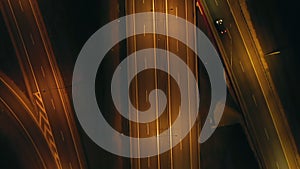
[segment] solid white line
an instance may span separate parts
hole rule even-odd
[[[134,72],[136,75],[137,71],[136,58],[137,57],[136,54],[137,45],[136,42],[136,22],[135,18],[136,20],[135,16],[133,21],[134,41],[134,49],[135,65]],[[139,158],[140,157],[140,127],[138,123],[137,128],[137,130],[136,128],[138,143],[137,141],[138,156]],[[135,85],[136,83],[135,92],[135,97],[138,98],[138,91],[139,93],[138,88],[138,81],[139,80],[135,79]],[[133,11],[134,15],[136,13],[135,10],[136,8],[135,1],[131,1],[134,3],[132,3]],[[138,158],[137,161],[138,165],[138,169],[141,169],[141,160],[142,159]],[[138,112],[136,118],[138,122],[139,119],[139,115]],[[139,104],[137,99],[136,102],[137,107],[139,107]]]
[[[168,91],[167,89],[168,96],[167,96],[170,102],[168,105],[169,113],[168,111],[169,127],[169,136],[170,142],[169,140],[170,146],[170,169],[173,169],[173,152],[172,147],[173,147],[172,130],[172,125],[171,118],[172,120],[171,105],[171,92],[170,75],[169,77],[170,71],[170,57],[169,53],[167,53],[167,57],[168,73]],[[165,4],[166,18],[166,51],[169,51],[169,27],[168,12],[168,0],[165,0]],[[177,17],[177,5],[176,7],[176,19]]]
[[[19,1],[19,5],[22,12],[24,12],[23,5],[22,7],[22,2],[19,0],[18,3]]]
[[[35,142],[31,136],[31,134],[29,134],[28,130],[27,130],[22,122],[17,115],[9,105],[5,101],[1,96],[0,99],[0,100],[4,105],[11,113],[18,122],[23,129],[23,130],[26,134],[32,144],[38,155],[42,160],[41,152],[40,154],[40,152],[36,144],[35,143]],[[44,161],[42,161],[43,166],[46,167],[46,163],[45,165]]]
[[[26,109],[31,115],[37,124],[38,124],[37,119],[36,121],[36,116],[34,114],[28,106],[14,89],[1,77],[0,76],[0,81],[2,81],[5,85],[18,99],[23,105]]]
[[[271,90],[272,93],[273,89],[272,91],[272,86],[271,84],[267,84],[267,87],[264,87],[263,83],[263,79],[259,78],[258,68],[256,68],[256,66],[254,63],[253,58],[252,58],[249,50],[246,44],[246,40],[242,33],[242,29],[240,28],[239,24],[236,24],[237,27],[242,39],[244,45],[248,55],[247,55],[253,68],[254,72],[256,76],[263,95],[266,101],[266,104],[270,113],[272,120],[275,121],[279,117],[276,117],[273,111],[272,106],[268,98],[267,90]],[[287,136],[279,131],[280,125],[274,122],[275,128],[278,134],[278,138],[281,146],[288,146],[282,138]],[[235,23],[239,23],[231,6],[231,3],[228,1],[230,0],[226,0],[231,12],[234,19]],[[287,154],[291,153],[286,149],[283,149],[284,156],[289,159],[289,155]],[[263,74],[265,72],[265,68],[260,66],[257,66],[263,70]],[[287,160],[288,167],[289,165],[290,167],[291,160]],[[298,153],[293,150],[291,150],[293,154],[297,154]],[[289,142],[293,144],[293,141],[291,141]],[[292,145],[291,145],[292,147],[294,146]],[[289,135],[291,134],[286,134]]]
[[[155,10],[155,0],[152,0],[153,18],[153,29],[154,35],[153,33],[154,44],[154,48],[153,46],[154,52],[154,58],[155,78],[155,87],[156,89],[158,85],[157,78],[157,67],[156,62],[157,64],[156,57],[156,46],[157,48],[156,39],[156,27]],[[156,138],[157,146],[157,163],[158,169],[162,168],[161,167],[160,162],[160,145],[159,128],[159,122],[160,121],[156,120],[156,132],[157,140]],[[158,119],[158,96],[156,92],[156,119]]]
[[[179,50],[179,41],[177,39],[176,44],[177,53]]]
[[[189,146],[190,154],[189,152],[190,157],[192,157],[193,147],[192,143],[191,145],[192,135],[190,131],[189,136],[190,143]],[[189,0],[185,0],[185,19],[188,20],[188,3],[187,1]],[[193,39],[189,39],[188,24],[186,21],[186,42],[188,42]],[[189,52],[188,48],[186,47],[187,64],[188,65],[190,65]],[[193,165],[193,158],[190,158],[189,160],[190,164],[190,168],[194,168]],[[188,122],[190,129],[191,127],[191,117],[189,112],[189,122]],[[188,74],[187,77],[187,83],[189,87],[190,82],[190,78]],[[188,104],[188,110],[190,113],[190,106],[192,105]],[[190,103],[190,94],[188,97],[188,103]],[[190,93],[190,89],[188,86],[188,93]]]
[[[244,68],[241,62],[241,60],[239,63],[241,68],[243,72],[245,72]]]
[[[276,119],[280,118],[273,112],[277,111],[282,112],[281,108],[280,110],[281,105],[278,105],[279,109],[277,108],[273,109],[271,101],[268,98],[268,92],[274,92],[272,83],[268,83],[268,77],[265,77],[264,74],[266,71],[264,66],[261,66],[261,64],[255,65],[254,61],[256,57],[251,57],[249,46],[250,45],[246,45],[246,40],[243,34],[239,24],[237,24],[238,31],[239,31],[246,50],[252,66],[256,76],[263,95],[266,101],[266,104],[268,108],[270,114],[273,121],[279,121]],[[283,132],[279,132],[285,124],[279,123],[281,124],[274,123],[275,127],[276,130],[278,134],[278,138],[280,142],[280,145],[288,148],[284,148],[283,151],[284,157],[288,158],[287,159],[287,165],[289,166],[294,165],[293,162],[296,159],[290,159],[294,156],[290,154],[296,154],[298,153],[294,151],[293,146],[294,148],[294,143],[291,139],[287,140],[282,138],[286,138],[286,135],[290,136],[290,133]],[[231,6],[233,4],[227,0],[227,2],[235,22],[235,23],[239,23],[234,11],[233,10]],[[261,62],[258,58],[258,63],[262,63]],[[259,70],[261,71],[259,74]],[[279,101],[276,102],[280,102],[280,99]]]
[[[49,49],[46,44],[47,39],[42,35],[41,31],[43,27],[38,21],[38,17],[35,12],[32,2],[32,0],[28,0],[29,3],[37,25],[38,27],[39,33],[40,33],[43,44],[44,45],[48,60],[49,60],[50,65],[56,85],[59,89],[61,87],[59,81],[58,83],[57,75],[60,74],[55,72],[57,72],[54,67],[55,62],[54,64],[53,58],[49,57],[52,56],[51,53],[50,49]],[[70,123],[70,118],[68,113],[70,113],[70,111],[67,107],[66,101],[62,98],[64,98],[61,90],[58,90],[58,91],[62,104],[65,114],[67,120],[68,126],[70,129],[71,136],[74,143],[74,147],[77,155],[80,167],[80,168],[84,168],[82,166],[82,162],[80,159],[81,155],[79,153],[77,145],[79,145],[78,144],[75,138],[74,133],[72,130],[72,126]]]
[[[71,162],[69,162],[69,165],[70,169],[73,169],[72,166]]]
[[[144,23],[144,28],[143,35],[145,36],[146,29],[146,25]]]
[[[175,11],[176,19],[178,16],[178,7],[176,6]]]
[[[13,17],[13,20],[17,28],[17,31],[20,37],[22,44],[22,46],[24,50],[26,55],[26,59],[29,65],[30,69],[31,72],[33,77],[36,88],[36,89],[39,93],[39,90],[37,80],[34,73],[33,67],[30,61],[28,52],[23,38],[22,35],[20,28],[17,22],[16,16],[11,4],[10,0],[8,0],[9,7]]]

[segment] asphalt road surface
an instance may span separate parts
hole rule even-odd
[[[30,169],[31,168],[37,169],[42,168],[55,168],[56,164],[55,159],[50,155],[51,151],[50,147],[47,142],[47,141],[38,125],[38,123],[34,117],[33,108],[31,103],[26,97],[11,80],[2,73],[0,73],[0,116],[1,126],[0,124],[1,135],[7,137],[13,145],[13,151],[16,152],[16,156],[13,162],[12,161],[8,162],[6,167],[11,167],[18,163],[20,165],[19,167]],[[30,154],[30,156],[23,155],[25,154]],[[0,167],[4,167],[2,163]]]
[[[130,123],[129,132],[132,137],[147,137],[160,134],[163,131],[170,127],[176,118],[180,118],[178,116],[180,105],[180,93],[178,85],[170,75],[156,70],[149,70],[140,73],[138,77],[132,81],[131,95],[132,103],[141,110],[149,108],[149,101],[148,103],[149,92],[153,89],[158,88],[164,91],[168,99],[167,107],[162,116],[156,120],[147,124]],[[191,168],[189,169],[199,168],[200,164],[200,156],[199,158],[200,147],[198,141],[200,126],[199,120],[189,134],[177,145],[172,150],[171,146],[170,150],[162,154],[151,157],[131,160],[131,164],[133,169],[151,168],[155,169],[166,168],[174,169]],[[172,52],[181,58],[187,64],[194,74],[195,77],[198,78],[198,67],[197,56],[183,44],[177,40],[162,35],[154,34],[143,34],[141,35],[133,36],[127,40],[127,55],[131,54],[139,50],[147,48],[157,48],[166,50]],[[183,18],[190,22],[195,24],[196,20],[196,16],[195,12],[196,8],[195,3],[187,0],[183,1],[172,0],[156,1],[134,1],[128,0],[126,6],[126,14],[132,14],[142,12],[161,12]],[[158,27],[162,27],[166,30],[166,34],[168,34],[168,26],[176,27],[176,25],[169,25],[168,20],[162,21],[156,20],[154,19],[152,24],[153,30]],[[157,144],[157,150],[160,151],[159,147],[162,143],[158,137],[156,144]],[[172,145],[172,137],[178,137],[170,133],[170,146]],[[188,81],[188,77],[179,77],[181,81]],[[180,32],[188,33],[186,29],[178,30],[178,34]],[[134,73],[134,69],[130,69],[128,73]],[[145,61],[144,67],[147,68],[147,61]],[[139,24],[137,21],[132,28]],[[171,131],[172,133],[176,133],[178,131]],[[194,39],[189,39],[189,41],[194,41]],[[187,121],[183,123],[191,124]],[[154,53],[154,59],[157,57]]]
[[[70,104],[65,94],[64,87],[60,74],[55,62],[55,58],[40,14],[38,9],[37,2],[33,0],[19,1],[9,1],[2,1],[2,12],[9,27],[11,37],[13,41],[19,61],[23,74],[28,92],[31,100],[34,104],[37,112],[39,112],[36,117],[48,140],[47,140],[51,147],[51,151],[57,163],[57,168],[85,168],[82,152],[78,137],[73,115],[70,108]]]
[[[240,12],[241,10],[237,2],[234,2],[230,0],[214,0],[212,1],[205,1],[207,9],[209,12],[212,25],[218,19],[223,19],[227,32],[226,34],[222,35],[218,32],[219,40],[223,46],[224,52],[223,56],[227,63],[227,69],[231,70],[232,77],[236,84],[236,88],[247,123],[250,128],[250,135],[254,136],[253,140],[256,146],[255,148],[259,157],[261,165],[265,168],[296,168],[295,153],[289,138],[288,132],[282,123],[287,119],[280,115],[280,108],[275,96],[272,92],[272,87],[266,78],[265,71],[259,58],[257,50],[253,44],[248,30],[245,24],[245,21]]]

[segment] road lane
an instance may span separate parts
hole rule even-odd
[[[141,101],[141,98],[149,97],[144,93],[150,93],[145,91],[150,91],[155,88],[160,88],[166,93],[168,100],[167,108],[163,115],[155,121],[147,125],[130,123],[130,134],[135,137],[149,137],[149,135],[157,135],[172,125],[172,123],[177,117],[180,104],[180,96],[178,86],[171,77],[159,71],[154,70],[141,73],[141,77],[146,75],[147,79],[140,78],[136,79],[134,83],[137,88],[133,87],[131,93],[132,101],[137,107],[144,108],[146,99]],[[199,168],[200,159],[199,156],[199,145],[197,141],[198,139],[199,127],[195,125],[189,135],[173,148],[165,153],[152,157],[141,159],[132,159],[132,168],[140,169],[141,168],[164,168],[179,168]],[[183,59],[198,78],[196,56],[183,44],[174,39],[162,35],[144,34],[143,35],[135,36],[127,40],[127,51],[128,55],[136,51],[147,48],[158,48],[170,51],[176,54]],[[195,5],[193,1],[178,1],[174,0],[154,1],[142,1],[128,0],[126,7],[126,14],[129,14],[143,12],[161,12],[171,14],[183,18],[192,23],[195,23]],[[166,35],[168,35],[168,26],[176,27],[176,25],[169,25],[167,14],[165,21],[159,21],[153,18],[152,27],[151,29],[155,30],[158,26],[163,27],[166,31]],[[177,137],[170,134],[170,137],[170,145],[172,145],[172,137]],[[182,77],[181,80],[189,80],[185,77]],[[158,138],[157,143],[159,148],[160,141]],[[177,30],[179,31],[187,33],[186,30]],[[157,57],[155,54],[153,58]],[[139,23],[133,23],[137,25]],[[193,41],[194,39],[189,40]]]
[[[210,15],[211,23],[216,19],[223,18],[225,25],[230,33],[231,37],[229,34],[221,36],[215,32],[224,49],[224,60],[228,63],[227,69],[231,70],[232,77],[236,85],[235,89],[239,96],[239,100],[242,106],[244,115],[248,124],[248,128],[256,147],[256,151],[261,163],[264,168],[295,168],[297,165],[294,160],[293,153],[288,135],[288,127],[283,127],[284,117],[280,115],[280,109],[279,112],[275,97],[272,97],[273,93],[272,89],[269,85],[268,80],[265,75],[260,62],[258,54],[249,37],[249,33],[246,27],[241,25],[245,25],[245,21],[241,20],[242,17],[238,15],[237,10],[238,12],[237,2],[221,0],[223,1],[218,1],[218,5],[212,1],[205,1],[207,9]],[[281,117],[281,122],[276,119],[276,117]]]
[[[12,1],[8,0],[2,2],[4,15],[9,28],[11,37],[14,41],[14,45],[17,51],[18,58],[22,68],[23,73],[27,83],[27,88],[31,97],[32,102],[36,105],[36,111],[41,112],[37,118],[42,126],[45,122],[47,125],[47,137],[51,143],[53,156],[57,159],[57,168],[68,168],[71,166],[74,168],[85,168],[84,160],[74,119],[73,113],[63,87],[64,86],[57,66],[55,62],[55,58],[47,34],[46,30],[43,24],[42,18],[39,12],[37,2],[32,0],[24,1]],[[65,139],[61,140],[61,133],[63,133]]]
[[[9,130],[12,127],[16,133],[9,133],[9,139],[13,139],[13,143],[22,151],[18,151],[19,155],[24,156],[23,151],[26,151],[26,153],[30,154],[30,157],[25,157],[21,160],[25,168],[37,168],[35,169],[44,168],[55,168],[56,164],[55,159],[51,156],[48,155],[51,154],[51,150],[43,132],[35,118],[32,105],[25,95],[18,88],[10,79],[0,72],[0,99],[1,115],[5,122],[1,123],[1,129],[7,129],[6,131],[1,131],[2,134],[8,131],[13,132]],[[7,122],[11,123],[9,125],[4,123]]]

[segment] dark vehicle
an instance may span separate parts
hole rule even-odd
[[[217,31],[222,35],[226,33],[227,33],[227,28],[225,27],[222,19],[219,19],[215,20],[215,23]]]

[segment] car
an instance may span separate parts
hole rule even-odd
[[[226,33],[227,33],[227,29],[224,25],[224,23],[223,19],[216,19],[215,22],[216,28],[218,32],[222,35]]]

